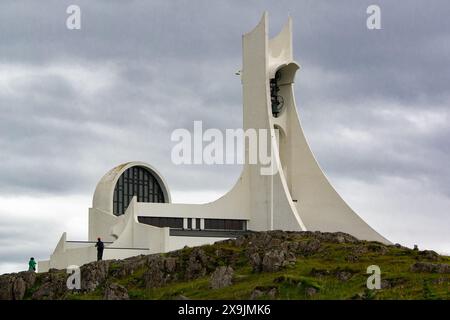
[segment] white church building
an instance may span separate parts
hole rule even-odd
[[[89,210],[89,241],[68,241],[64,232],[50,258],[37,264],[39,272],[45,272],[52,268],[62,269],[72,265],[82,265],[96,260],[95,242],[99,236],[105,243],[104,259],[121,259],[137,255],[167,252],[189,246],[196,246],[234,237],[249,231],[265,231],[269,230],[343,232],[348,233],[360,239],[390,243],[386,239],[364,222],[346,203],[334,189],[322,171],[308,145],[300,123],[294,97],[293,87],[296,73],[300,66],[293,58],[292,33],[292,23],[290,18],[279,34],[269,40],[267,12],[253,31],[243,35],[243,63],[241,73],[243,92],[243,129],[266,129],[272,132],[269,142],[273,152],[274,175],[262,175],[261,164],[244,164],[242,173],[235,185],[227,194],[213,202],[202,204],[184,204],[172,203],[169,189],[163,177],[151,165],[141,162],[131,162],[119,165],[108,172],[99,182],[94,193],[92,206]],[[245,155],[250,152],[245,145]]]

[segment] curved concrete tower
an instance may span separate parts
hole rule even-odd
[[[314,230],[334,232],[339,231],[348,233],[360,239],[380,241],[386,243],[390,243],[366,223],[349,207],[330,184],[311,152],[300,124],[294,97],[293,85],[299,65],[293,60],[292,31],[292,22],[290,18],[280,33],[270,40],[268,36],[268,23],[267,12],[263,16],[256,28],[243,36],[243,68],[242,72],[244,119],[244,129],[253,128],[279,129],[272,132],[271,141],[276,166],[274,175],[261,175],[261,168],[256,165],[246,165],[242,177],[248,184],[251,216],[248,228],[255,230],[281,229],[286,230]]]

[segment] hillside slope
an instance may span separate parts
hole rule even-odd
[[[211,245],[184,249],[164,254],[134,257],[129,259],[94,262],[81,267],[81,291],[69,291],[66,287],[67,274],[63,271],[54,270],[41,274],[25,272],[0,276],[0,299],[450,299],[450,258],[428,251],[412,250],[398,245],[388,246],[375,242],[360,241],[349,235],[340,233],[300,232],[271,231],[267,232],[251,233],[233,240],[222,241]],[[376,265],[381,268],[381,290],[367,290],[367,266]]]

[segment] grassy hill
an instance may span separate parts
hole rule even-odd
[[[67,274],[63,271],[52,270],[48,273],[33,275],[23,273],[0,276],[0,292],[0,298],[47,299],[450,299],[450,257],[440,256],[432,251],[413,250],[397,245],[388,246],[375,242],[360,241],[349,235],[341,233],[295,232],[272,231],[272,232],[251,233],[240,238],[194,248],[188,248],[164,254],[135,257],[123,260],[94,262],[81,267],[82,290],[69,292],[66,288]],[[367,266],[378,265],[381,271],[381,290],[367,290]],[[23,279],[22,290],[16,289],[18,278]]]

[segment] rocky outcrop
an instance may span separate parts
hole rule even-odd
[[[435,251],[429,250],[424,250],[420,252],[418,258],[421,259],[433,261],[437,261],[439,260],[439,256]]]
[[[164,261],[161,256],[153,256],[148,258],[147,264],[148,268],[144,275],[144,283],[146,288],[153,288],[160,287],[167,283],[167,279],[166,274],[164,268]]]
[[[392,278],[382,279],[381,282],[381,288],[384,289],[389,289],[394,288],[396,287],[401,288],[407,283],[407,279],[400,277],[395,277],[397,278]]]
[[[340,270],[336,272],[336,276],[338,280],[343,281],[347,281],[352,277],[352,273],[348,271],[344,270]]]
[[[36,273],[29,271],[13,274],[7,274],[0,276],[0,300],[22,300],[24,297],[27,290],[31,288],[34,284],[36,279]]]
[[[299,242],[298,246],[296,251],[300,253],[301,255],[305,256],[309,256],[319,252],[319,251],[321,247],[321,241],[318,239],[311,239],[311,240]]]
[[[107,279],[108,275],[109,268],[111,261],[96,261],[98,262],[93,262],[85,265],[81,267],[81,289],[87,291],[92,291],[96,289],[99,285]]]
[[[133,257],[122,260],[115,260],[110,263],[109,271],[112,276],[117,277],[124,277],[129,276],[133,274],[138,270],[145,266],[146,262],[146,256],[141,255],[139,256]]]
[[[260,299],[264,297],[266,297],[270,299],[275,299],[278,293],[278,289],[275,287],[271,287],[267,288],[263,287],[257,287],[251,292],[250,296],[250,300],[255,300]]]
[[[257,252],[249,252],[247,255],[247,257],[252,268],[252,271],[255,272],[260,272],[261,270],[262,264],[262,260],[260,254]]]
[[[331,269],[333,270],[311,268],[313,269],[310,271],[310,275],[316,277],[322,278],[323,277],[332,275],[336,277],[339,281],[343,281],[343,282],[347,281],[352,278],[352,277],[356,272],[357,271],[347,268],[343,269],[339,268]]]
[[[12,274],[5,274],[0,277],[0,300],[13,300],[13,287],[14,275]]]
[[[305,288],[305,295],[308,297],[312,297],[318,293],[318,289],[313,287],[309,287]]]
[[[389,255],[410,261],[410,271],[418,273],[438,273],[443,275],[433,281],[444,286],[448,283],[446,274],[450,273],[450,265],[437,262],[448,262],[447,258],[442,257],[432,251],[416,251],[400,246],[388,246],[376,242],[360,241],[349,235],[340,233],[267,231],[269,232],[251,232],[236,239],[223,240],[212,245],[183,249],[163,254],[143,255],[121,260],[93,262],[81,267],[81,290],[68,290],[66,284],[68,275],[65,270],[51,270],[47,273],[24,272],[0,276],[0,299],[14,300],[27,299],[64,299],[88,293],[92,297],[115,300],[138,297],[140,292],[145,296],[150,295],[160,290],[146,290],[167,286],[174,282],[188,282],[201,278],[200,284],[209,280],[209,288],[218,290],[248,279],[255,279],[255,275],[247,275],[248,266],[255,273],[265,272],[261,277],[265,279],[271,277],[270,273],[278,272],[276,280],[267,286],[250,287],[247,298],[257,299],[282,297],[283,293],[282,286],[288,286],[303,298],[310,298],[323,293],[321,283],[328,281],[344,284],[356,276],[367,275],[358,263],[354,268],[349,262],[377,259],[382,255]],[[387,289],[404,286],[408,277],[400,278],[391,273],[388,278],[382,277],[382,288]],[[294,277],[289,269],[300,265],[306,261],[312,261],[316,267],[309,271],[306,264],[305,274]],[[169,293],[163,293],[163,297],[169,299],[184,299],[186,294],[190,297],[191,293],[176,290]],[[319,259],[324,259],[323,269],[317,269]],[[338,261],[334,268],[332,262]],[[365,298],[373,297],[369,294]]]
[[[146,263],[146,270],[143,276],[144,283],[146,288],[155,288],[160,287],[170,282],[178,279],[177,269],[179,264],[178,258],[170,257],[164,257],[160,255],[154,255],[148,257]]]
[[[66,285],[67,278],[67,274],[62,271],[51,270],[49,273],[44,274],[41,280],[41,284],[33,294],[31,298],[34,300],[50,300],[63,299],[67,292],[67,283]]]
[[[367,247],[368,251],[371,252],[376,253],[381,255],[385,255],[388,251],[389,250],[388,247],[382,244],[374,243],[370,243],[372,244],[368,244]]]
[[[446,264],[433,263],[427,262],[418,262],[411,265],[410,270],[413,272],[419,272],[431,273],[446,274],[450,273],[450,265]]]
[[[129,300],[129,297],[128,292],[126,288],[120,285],[115,283],[110,283],[112,284],[107,284],[105,287],[103,299],[106,300]]]
[[[278,271],[296,261],[296,256],[293,254],[285,250],[280,250],[272,249],[264,254],[262,261],[262,271],[269,272],[274,272]]]
[[[13,296],[15,300],[22,300],[25,295],[27,287],[27,286],[25,282],[21,277],[17,277],[14,281],[12,289],[13,291]]]
[[[293,253],[283,249],[272,249],[264,253],[254,252],[249,252],[248,255],[249,262],[254,272],[262,272],[260,271],[269,272],[274,272],[278,271],[287,266],[292,264],[296,262],[296,257]]]
[[[192,280],[206,275],[208,270],[209,262],[210,264],[211,259],[205,252],[202,248],[194,248],[189,256],[188,260],[186,264],[185,279],[188,280]]]
[[[232,267],[228,266],[222,266],[215,269],[215,270],[212,274],[210,280],[210,287],[213,289],[218,289],[226,287],[232,285],[232,281],[234,273],[234,271]]]

